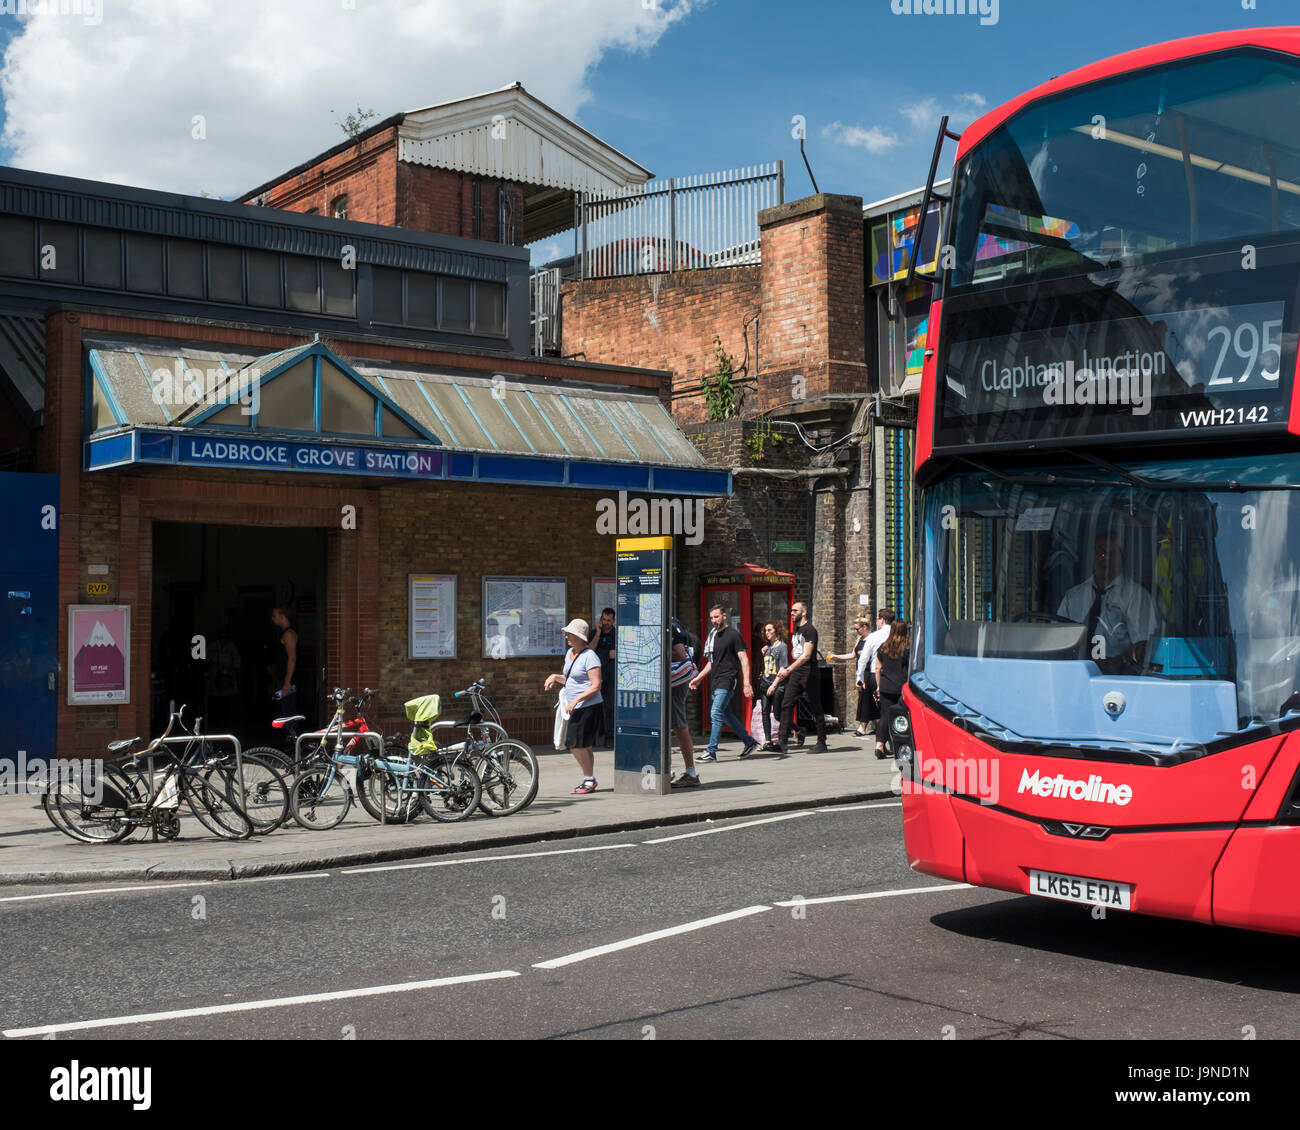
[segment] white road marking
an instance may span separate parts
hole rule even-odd
[[[557,855],[612,850],[638,846],[632,843],[590,846],[586,847],[537,852],[502,855],[444,859],[420,863],[376,866],[363,868],[348,868],[340,869],[342,874],[354,874],[458,865],[462,864],[543,857]]]
[[[517,971],[504,970],[492,972],[448,977],[421,981],[384,985],[283,998],[226,1004],[47,1025],[5,1030],[3,1035],[10,1038],[165,1021],[195,1017],[310,1004],[411,991],[519,976]]]
[[[773,908],[766,905],[757,905],[637,936],[618,942],[611,943],[534,964],[534,968],[553,969],[606,954],[622,950],[729,921],[767,911]]]
[[[67,891],[39,894],[0,897],[0,903],[39,900],[103,894],[113,894],[144,891],[156,891],[199,886],[210,887],[229,882],[247,883],[288,880],[329,878],[329,874],[322,872],[280,875],[255,877],[235,880],[201,880],[170,883],[151,883],[147,885]]]
[[[820,813],[833,813],[857,811],[884,808],[901,807],[901,801],[899,802],[891,802],[876,804],[867,804],[844,806],[835,806],[819,808],[814,811]]]
[[[797,899],[777,902],[773,905],[783,907],[805,906],[829,903],[853,901],[926,893],[964,889],[973,889],[973,885],[963,883],[959,884],[892,890],[836,896],[820,897],[808,899]]]
[[[642,841],[643,844],[655,844],[714,834],[751,827],[764,824],[796,818],[813,814],[812,810],[803,810],[751,821],[695,832]]]

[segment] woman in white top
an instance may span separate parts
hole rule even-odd
[[[597,785],[594,775],[594,740],[601,721],[602,709],[601,665],[598,657],[588,644],[589,626],[586,621],[574,619],[565,627],[564,632],[569,649],[565,657],[563,672],[549,675],[544,684],[546,691],[560,686],[560,704],[569,717],[565,744],[572,752],[584,774],[582,785],[571,789],[571,795],[593,793]]]

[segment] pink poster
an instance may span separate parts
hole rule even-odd
[[[69,606],[68,703],[73,704],[128,703],[129,699],[130,606],[104,605]]]

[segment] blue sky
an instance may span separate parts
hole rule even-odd
[[[231,196],[340,140],[325,104],[342,114],[355,103],[374,108],[380,115],[498,86],[515,78],[659,176],[680,176],[785,159],[788,199],[812,191],[791,132],[794,115],[806,117],[808,155],[821,189],[875,200],[914,187],[925,178],[939,114],[946,110],[971,118],[1045,79],[1099,58],[1164,39],[1247,26],[1267,26],[1298,18],[1293,0],[1259,0],[1252,11],[1231,0],[999,0],[997,23],[982,27],[977,16],[894,15],[890,0],[820,0],[800,6],[774,0],[690,0],[690,10],[654,30],[644,51],[617,46],[642,33],[642,6],[672,8],[679,0],[584,0],[357,0],[357,9],[370,8],[373,47],[326,28],[310,46],[330,58],[324,86],[286,86],[258,107],[218,61],[210,89],[187,101],[183,83],[175,83],[177,120],[187,132],[192,102],[214,116],[227,115],[225,156],[212,144],[185,168],[159,154],[153,114],[160,96],[139,80],[161,46],[202,82],[204,51],[234,60],[279,33],[286,51],[303,50],[304,29],[337,17],[264,27],[222,13],[272,10],[248,0],[194,0],[157,16],[142,15],[155,0],[105,0],[104,26],[85,33],[64,16],[60,34],[82,52],[81,63],[54,75],[50,47],[30,51],[20,71],[15,51],[0,79],[15,108],[0,101],[0,114],[21,115],[44,134],[68,129],[68,144],[28,150],[0,141],[0,163],[182,191]],[[446,22],[454,10],[463,36],[509,10],[520,25],[516,41],[453,52],[431,21],[422,47],[435,66],[412,81],[409,67],[385,67],[396,15],[417,10]],[[295,111],[307,125],[283,137],[264,138],[263,115],[289,114]],[[123,64],[121,52],[154,34],[155,53],[133,67]],[[555,26],[574,51],[535,46],[539,31]],[[0,51],[21,24],[17,17],[0,15]],[[612,28],[588,34],[588,26],[608,13]],[[180,21],[205,11],[205,23],[187,29]]]

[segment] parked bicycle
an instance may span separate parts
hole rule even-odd
[[[223,839],[247,839],[257,827],[247,812],[249,767],[242,781],[233,768],[233,755],[219,750],[200,734],[188,733],[183,754],[174,752],[172,730],[184,730],[184,706],[172,710],[166,730],[146,747],[127,757],[126,751],[142,739],[138,737],[111,742],[107,750],[118,756],[102,763],[100,787],[96,788],[87,773],[77,777],[60,773],[42,799],[43,808],[54,826],[76,840],[91,843],[118,843],[141,825],[149,826],[155,838],[174,839],[180,834],[179,810],[182,799],[203,826]],[[154,768],[158,756],[167,759],[161,773]]]
[[[445,753],[462,753],[467,755],[482,783],[482,798],[478,807],[489,816],[506,816],[525,809],[536,797],[539,785],[539,767],[535,754],[527,744],[508,737],[497,713],[487,696],[485,680],[480,679],[464,690],[455,692],[454,698],[469,697],[472,709],[467,717],[456,722],[435,722],[432,727],[433,732],[445,728],[466,728],[465,741],[442,747]]]
[[[469,761],[443,756],[413,756],[392,738],[384,745],[382,754],[375,751],[375,743],[359,736],[371,732],[367,727],[346,731],[344,703],[358,704],[378,692],[369,690],[361,700],[348,700],[349,691],[335,689],[336,714],[315,748],[326,752],[323,760],[308,761],[296,776],[290,794],[290,810],[298,824],[315,831],[336,827],[347,815],[354,795],[373,818],[388,823],[412,820],[418,807],[439,821],[463,820],[478,805],[482,787]],[[318,735],[312,734],[300,746],[315,741]]]

